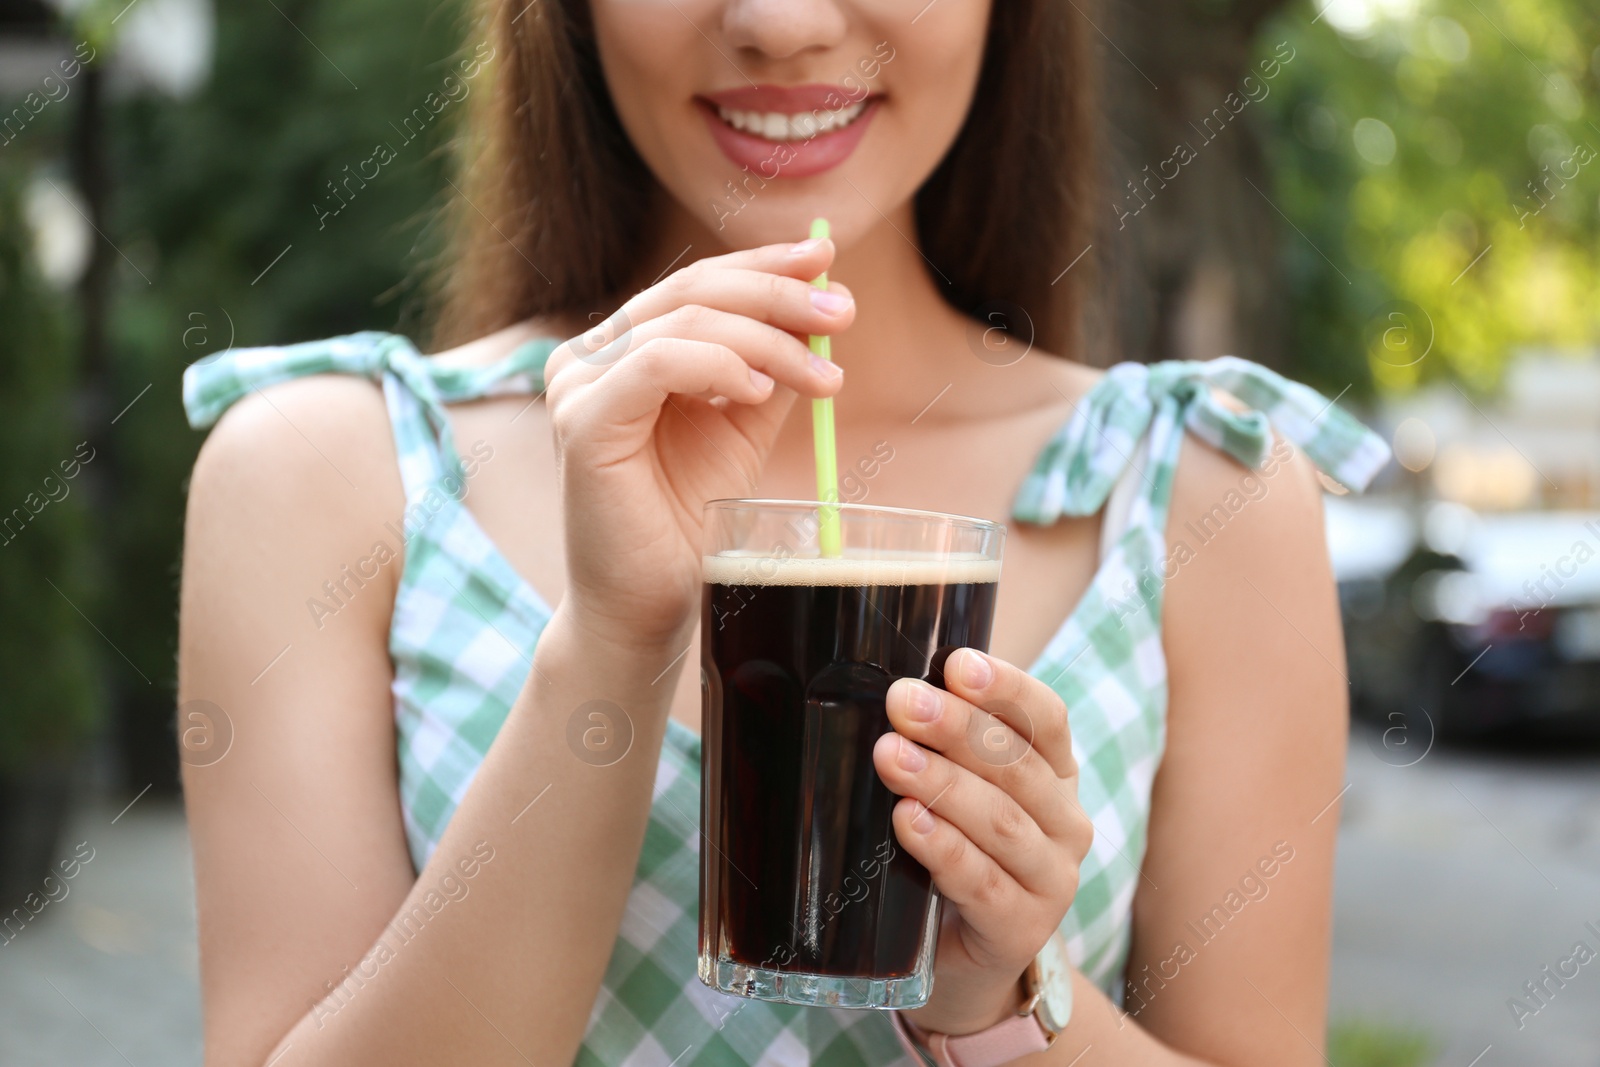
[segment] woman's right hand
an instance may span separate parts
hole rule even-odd
[[[651,643],[677,640],[700,599],[703,505],[707,500],[749,495],[796,396],[831,397],[843,382],[838,366],[811,356],[804,335],[839,333],[854,319],[854,300],[842,285],[819,291],[808,282],[830,266],[835,247],[827,239],[739,251],[694,262],[635,296],[602,325],[560,345],[546,363],[547,394],[564,509],[568,579],[565,605],[586,626],[614,638]]]

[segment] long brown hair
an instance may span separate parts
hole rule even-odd
[[[451,347],[531,317],[604,311],[652,240],[649,207],[658,185],[624,132],[604,82],[586,0],[482,0],[482,25],[493,50],[491,92],[473,98],[458,144],[461,178],[446,211],[451,237],[436,280],[437,309],[433,348]],[[947,155],[916,195],[915,212],[922,249],[947,300],[958,310],[1031,335],[1039,347],[1062,355],[1077,356],[1082,271],[1062,272],[1089,243],[1088,201],[1094,177],[1094,62],[1086,15],[1057,0],[994,0],[980,77],[970,113]]]

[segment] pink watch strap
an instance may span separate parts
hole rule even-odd
[[[923,1031],[894,1011],[893,1018],[897,1034],[903,1047],[920,1063],[917,1048],[918,1041],[924,1045],[939,1067],[996,1067],[1049,1047],[1050,1041],[1034,1014],[1012,1016],[982,1031],[970,1035],[953,1036]]]

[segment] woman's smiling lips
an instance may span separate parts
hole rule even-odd
[[[852,153],[882,100],[878,94],[853,93],[835,84],[815,84],[787,87],[769,85],[749,86],[696,97],[716,144],[731,161],[764,179],[812,176],[837,166]]]

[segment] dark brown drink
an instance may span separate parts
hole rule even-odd
[[[894,561],[858,559],[776,559],[729,554],[706,558],[702,632],[704,678],[703,765],[702,960],[720,961],[724,975],[753,974],[747,994],[808,1003],[851,1003],[854,997],[827,978],[861,979],[863,984],[900,979],[929,967],[939,913],[928,873],[899,846],[890,819],[897,798],[881,782],[871,758],[875,742],[891,729],[884,709],[885,691],[896,678],[909,675],[943,685],[943,661],[958,646],[988,647],[1000,561],[943,557]],[[781,989],[762,989],[774,977]]]

